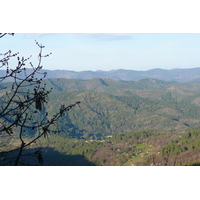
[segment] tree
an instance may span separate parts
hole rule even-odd
[[[7,139],[16,138],[19,140],[19,146],[5,151],[5,148],[0,153],[0,162],[4,165],[15,165],[22,164],[19,159],[23,156],[23,150],[43,136],[46,137],[50,134],[60,132],[57,122],[63,115],[75,106],[81,104],[79,102],[66,106],[62,104],[57,113],[50,118],[48,117],[48,113],[45,108],[46,104],[48,104],[48,96],[52,89],[47,89],[43,81],[46,76],[47,72],[41,72],[42,67],[42,59],[51,55],[51,53],[43,55],[44,46],[35,41],[39,49],[37,66],[35,66],[30,62],[31,56],[27,58],[17,56],[20,53],[14,53],[10,50],[0,55],[0,69],[3,69],[5,73],[0,79],[0,91],[2,95],[0,98],[0,145],[5,147],[6,146]],[[36,156],[41,165],[43,162],[42,155],[40,151],[38,150],[28,155]],[[17,65],[13,69],[9,64],[11,59],[17,59]],[[4,33],[0,33],[0,38],[9,35],[15,36],[13,33],[8,34]],[[34,137],[27,139],[26,135],[31,132],[34,133]],[[9,84],[5,84],[6,81],[12,82]],[[26,66],[29,65],[29,68]]]

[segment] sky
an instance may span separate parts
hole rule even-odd
[[[18,51],[20,56],[28,57],[32,55],[31,61],[33,64],[37,64],[37,56],[39,49],[36,44],[35,40],[39,43],[45,46],[44,50],[44,54],[52,53],[51,57],[43,58],[43,69],[47,69],[54,70],[58,69],[62,70],[79,71],[92,70],[90,71],[102,70],[106,71],[120,69],[126,69],[146,71],[147,70],[157,68],[165,69],[182,68],[191,68],[200,67],[200,33],[15,33],[15,36],[6,36],[0,40],[0,53],[3,53],[11,49],[13,53]],[[14,65],[14,61],[10,64]]]

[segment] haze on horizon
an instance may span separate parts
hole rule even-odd
[[[8,36],[0,40],[1,51],[0,53],[4,53],[10,49],[11,49],[13,53],[20,52],[20,56],[28,57],[32,54],[31,62],[37,63],[37,54],[39,50],[34,40],[36,40],[45,46],[44,53],[45,54],[52,52],[51,56],[43,59],[43,69],[55,70],[84,71],[88,70],[93,71],[101,70],[106,71],[121,69],[126,69],[140,71],[144,71],[157,68],[164,69],[172,69],[179,68],[184,69],[200,67],[200,33],[16,33],[14,37]]]

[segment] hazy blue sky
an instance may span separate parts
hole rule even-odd
[[[34,40],[45,45],[44,54],[52,52],[51,56],[43,59],[44,69],[61,69],[77,71],[90,70],[94,71],[99,70],[131,69],[134,70],[146,70],[156,68],[170,69],[175,68],[189,68],[200,67],[200,33],[132,33],[123,34],[111,33],[79,33],[75,34],[71,33],[49,33],[37,34],[25,33],[21,34],[17,33],[14,37],[8,35],[0,40],[0,54],[10,49],[14,52],[18,52],[19,50],[21,56],[26,56],[33,55],[32,62],[36,64],[38,49]]]

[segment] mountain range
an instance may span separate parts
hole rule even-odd
[[[94,71],[83,71],[79,72],[63,70],[45,70],[47,73],[47,78],[58,78],[77,79],[86,79],[99,78],[103,79],[106,78],[110,78],[114,80],[135,81],[147,78],[152,78],[161,80],[166,81],[188,82],[199,82],[200,80],[200,68],[182,69],[173,69],[169,70],[156,68],[157,69],[153,69],[146,71],[142,71],[128,70],[122,69],[107,71],[100,71],[102,70]]]
[[[175,81],[184,83],[185,82],[200,82],[200,68],[180,69],[173,69],[169,70],[156,68],[157,69],[146,70],[148,71],[142,71],[130,70],[122,69],[107,71],[103,71],[99,70],[97,71],[84,71],[78,72],[74,71],[62,70],[41,70],[41,72],[47,72],[47,74],[46,78],[49,79],[49,78],[53,79],[57,78],[76,79],[86,79],[84,80],[95,78],[101,78],[99,79],[109,78],[114,80],[135,81],[147,78],[152,78],[165,81]],[[1,70],[0,71],[0,77],[4,76],[5,75],[5,71]],[[19,74],[19,76],[24,76],[21,74]],[[26,69],[29,70],[31,69]]]

